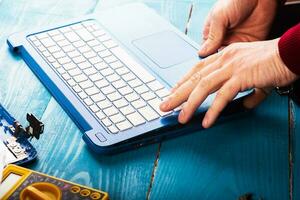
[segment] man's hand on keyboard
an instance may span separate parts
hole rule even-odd
[[[183,102],[184,104],[178,118],[180,123],[186,123],[192,116],[196,110],[211,93],[218,91],[215,99],[203,119],[202,126],[206,128],[210,127],[215,121],[221,112],[225,107],[240,91],[244,91],[251,88],[257,88],[254,94],[248,98],[246,105],[252,107],[258,104],[267,94],[266,88],[270,88],[278,86],[285,86],[296,80],[297,76],[293,73],[285,66],[280,57],[278,51],[278,39],[274,40],[255,42],[237,43],[230,45],[218,53],[210,56],[203,60],[188,73],[184,77],[173,90],[170,96],[160,107],[162,111],[168,111],[180,106]]]

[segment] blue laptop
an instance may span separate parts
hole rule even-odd
[[[166,138],[175,136],[201,128],[200,119],[195,118],[185,126],[179,125],[177,118],[179,108],[167,113],[159,111],[159,105],[169,94],[169,89],[192,67],[199,61],[197,50],[199,46],[145,5],[141,4],[131,4],[105,11],[95,15],[86,16],[51,26],[14,34],[8,38],[8,44],[11,50],[18,53],[84,133],[83,138],[89,147],[99,153],[113,153],[159,141]],[[234,114],[242,98],[251,92],[250,91],[238,94],[223,116]],[[210,105],[214,95],[210,95],[198,110],[197,114],[200,118]]]

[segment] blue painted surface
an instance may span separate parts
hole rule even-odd
[[[53,0],[49,1],[25,0],[18,1],[2,0],[0,6],[0,101],[16,118],[25,123],[25,112],[33,112],[45,122],[45,132],[40,141],[33,142],[39,152],[38,161],[27,167],[89,186],[102,189],[108,191],[112,199],[188,199],[236,199],[241,195],[249,192],[265,199],[289,199],[289,189],[288,130],[289,126],[288,115],[288,100],[275,94],[271,96],[261,105],[252,112],[228,122],[221,124],[210,129],[154,145],[112,156],[101,156],[93,154],[86,146],[81,138],[81,132],[21,59],[9,53],[5,40],[9,34],[23,29],[42,25],[93,12],[99,12],[103,9],[134,1],[132,0],[103,0],[95,1]],[[147,0],[139,2],[144,2],[181,30],[185,29],[191,3],[195,5],[188,34],[193,40],[200,42],[201,26],[209,7],[213,5],[213,0]],[[299,198],[299,154],[295,154],[295,168],[294,190]],[[296,123],[300,113],[298,107],[295,116]],[[299,133],[299,122],[295,127],[295,133]],[[300,143],[299,136],[295,142]]]

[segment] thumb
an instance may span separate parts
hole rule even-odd
[[[261,89],[255,88],[255,89],[254,93],[244,99],[243,103],[244,107],[248,108],[246,109],[251,109],[255,107],[259,104],[268,96],[271,91],[271,89]]]
[[[210,24],[208,36],[207,38],[201,47],[199,51],[199,55],[204,57],[214,53],[217,52],[217,51],[222,44],[226,29],[225,22],[224,24],[222,19],[220,19],[212,18]]]

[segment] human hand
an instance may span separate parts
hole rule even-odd
[[[243,42],[258,41],[265,40],[267,36],[276,12],[278,0],[219,0],[215,5],[209,14],[204,26],[203,37],[204,42],[199,52],[199,56],[207,56],[213,53],[217,52],[217,50],[223,46],[226,46],[232,43],[237,42]]]
[[[247,107],[254,107],[263,99],[262,96],[266,96],[265,92],[266,88],[272,88],[278,86],[285,86],[295,81],[298,77],[287,68],[280,57],[278,49],[278,43],[279,39],[257,42],[252,42],[234,43],[225,48],[221,51],[202,60],[183,77],[173,89],[169,98],[161,104],[160,109],[165,112],[172,110],[183,104],[182,109],[179,115],[178,119],[180,123],[186,123],[190,119],[197,108],[201,105],[208,95],[218,91],[216,96],[211,106],[205,115],[202,124],[203,128],[208,128],[214,123],[218,116],[228,103],[240,92],[248,89],[255,88],[255,93],[248,97],[244,102]]]

